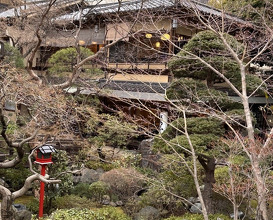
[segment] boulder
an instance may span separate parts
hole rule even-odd
[[[124,206],[123,201],[120,200],[116,202],[116,205],[119,206],[123,206],[123,204]]]
[[[90,184],[94,182],[97,182],[102,174],[102,172],[98,172],[95,170],[87,168],[84,168],[81,173],[81,174],[82,175],[77,177],[79,182],[88,183]]]
[[[238,219],[242,219],[244,217],[244,213],[242,211],[238,211],[237,215]],[[232,213],[231,215],[230,213],[230,218],[232,218],[233,220],[234,216],[234,213]]]
[[[191,206],[190,211],[191,213],[196,214],[202,214],[202,208],[201,203],[195,203],[195,204]]]
[[[103,195],[102,200],[101,204],[102,203],[104,205],[109,205],[111,201],[110,196],[108,195]]]
[[[14,216],[14,220],[31,220],[32,216],[31,212],[27,210],[25,206],[20,204],[13,204],[13,208]]]
[[[30,211],[26,210],[22,210],[22,211],[15,212],[14,219],[15,220],[30,220],[32,219],[32,215]]]
[[[115,207],[118,205],[116,203],[111,201],[109,204],[110,206]]]
[[[134,215],[134,220],[159,220],[160,218],[160,211],[157,209],[151,206],[147,206],[143,208],[140,211]]]
[[[153,153],[151,149],[151,144],[152,146],[153,139],[144,139],[140,144],[138,148],[139,153],[141,154],[141,158],[140,165],[145,168],[151,168],[151,169],[159,171],[161,169],[161,165],[158,162],[159,158],[160,160],[160,155],[156,154]]]

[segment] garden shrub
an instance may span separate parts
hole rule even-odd
[[[39,210],[39,200],[36,198],[32,200],[26,204],[26,208],[34,214],[38,214]]]
[[[111,163],[107,163],[98,161],[91,160],[93,161],[89,160],[91,161],[87,161],[85,164],[85,165],[87,168],[96,170],[100,168],[104,170],[105,171],[109,171],[114,168],[115,168],[115,165]]]
[[[5,55],[3,61],[1,61],[5,64],[8,64],[14,67],[19,68],[24,68],[24,66],[23,57],[18,49],[14,47],[7,43],[5,43],[4,46],[5,51]]]
[[[144,208],[146,206],[151,206],[156,208],[160,210],[167,210],[172,213],[176,213],[182,214],[180,213],[185,213],[185,208],[181,199],[179,199],[175,196],[174,196],[167,192],[161,187],[155,187],[151,189],[150,189],[140,197],[140,202]]]
[[[74,219],[81,220],[130,220],[130,218],[121,210],[123,209],[112,207],[106,207],[104,208],[92,210],[86,209],[75,209],[63,210],[59,210],[54,213],[53,214],[51,219],[54,220],[76,220]]]
[[[92,183],[89,188],[90,197],[91,197],[95,200],[99,202],[103,201],[102,200],[103,195],[108,195],[110,191],[110,188],[108,184],[104,182],[100,181],[99,181]]]
[[[85,183],[81,183],[77,184],[71,191],[71,195],[72,194],[82,197],[85,197],[89,199],[90,199],[92,195],[91,194],[89,189],[90,185],[91,184]]]
[[[65,209],[65,208],[69,209],[74,208],[87,208],[96,207],[96,205],[90,200],[84,197],[80,197],[75,195],[64,195],[66,196],[58,197],[56,199],[56,208],[61,209]]]
[[[134,193],[142,188],[144,183],[143,179],[143,175],[136,171],[135,169],[131,168],[119,168],[117,169],[113,169],[103,174],[100,179],[102,181],[109,184],[112,193],[118,197],[119,199],[124,200],[128,199],[129,197],[134,195]]]
[[[65,48],[58,51],[52,55],[49,59],[49,64],[52,65],[49,69],[49,71],[51,74],[56,73],[68,72],[72,72],[74,67],[77,62],[77,52],[76,48],[71,47],[69,48]],[[92,55],[93,53],[90,49],[82,47],[80,47],[80,59],[82,60]],[[88,64],[91,62],[87,63]]]
[[[0,168],[0,175],[10,187],[11,191],[15,191],[20,189],[24,184],[27,177],[31,175],[31,173],[28,168],[24,167],[27,162],[27,156],[24,156],[23,161],[15,166],[15,167],[7,169],[2,168],[1,170]]]

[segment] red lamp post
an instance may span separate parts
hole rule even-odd
[[[53,153],[57,152],[55,148],[53,146],[49,145],[43,145],[37,149],[37,155],[35,163],[40,164],[41,166],[41,175],[44,176],[45,176],[46,170],[46,165],[48,164],[52,164],[52,153]],[[40,194],[39,213],[39,218],[42,218],[43,216],[43,212],[44,194],[44,182],[40,181]]]

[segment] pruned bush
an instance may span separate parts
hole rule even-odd
[[[102,200],[103,195],[108,195],[110,191],[110,188],[108,184],[104,182],[100,181],[99,181],[92,183],[89,188],[90,197],[91,197],[95,200],[99,202],[103,201]]]
[[[68,72],[72,72],[76,63],[77,63],[77,56],[78,56],[76,48],[71,47],[69,48],[65,48],[58,51],[52,55],[49,59],[49,64],[52,65],[49,69],[49,71],[51,74],[56,73]],[[80,59],[82,60],[92,55],[93,53],[90,49],[82,47],[80,47]]]
[[[142,174],[131,168],[120,168],[118,169],[114,169],[103,174],[100,179],[102,181],[109,184],[112,193],[118,197],[120,199],[125,200],[134,195],[135,192],[142,188],[144,183],[143,176]]]
[[[76,220],[74,219],[81,220],[91,220],[89,219],[96,220],[130,220],[130,218],[119,208],[109,207],[105,207],[107,208],[95,209],[97,210],[81,209],[77,209],[59,210],[54,213],[53,214],[51,219],[54,220]]]

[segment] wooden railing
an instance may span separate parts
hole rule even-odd
[[[109,63],[105,66],[107,66],[107,68],[118,69],[137,69],[154,70],[163,70],[168,69],[167,64],[168,63]]]

